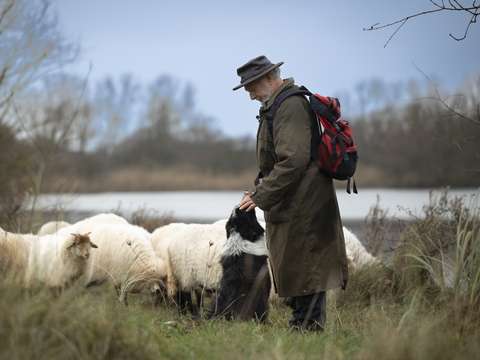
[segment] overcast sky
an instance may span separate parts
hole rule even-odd
[[[266,54],[273,62],[284,61],[282,77],[293,76],[297,82],[326,95],[353,90],[358,82],[378,77],[388,82],[405,81],[412,78],[422,78],[413,63],[440,80],[443,85],[450,88],[458,87],[468,75],[480,72],[480,25],[474,23],[466,41],[457,42],[448,37],[449,32],[462,35],[468,21],[466,16],[458,13],[439,14],[422,17],[407,23],[387,47],[382,47],[393,30],[366,32],[361,29],[378,22],[388,22],[417,11],[432,8],[429,0],[418,0],[280,1],[239,1],[95,0],[55,0],[54,4],[59,16],[60,27],[67,38],[79,42],[83,50],[81,59],[67,70],[83,75],[88,72],[89,62],[93,64],[91,78],[93,82],[108,75],[116,77],[128,72],[146,84],[162,74],[169,74],[184,81],[191,81],[195,87],[197,107],[201,112],[213,116],[222,130],[230,135],[255,134],[257,124],[255,118],[259,103],[250,101],[245,90],[231,91],[238,82],[236,68],[257,55]]]

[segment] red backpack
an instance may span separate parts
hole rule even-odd
[[[351,181],[355,172],[358,159],[357,149],[352,137],[352,129],[347,121],[341,118],[340,105],[338,98],[325,97],[318,94],[313,94],[303,86],[298,88],[290,89],[285,90],[278,95],[266,115],[267,123],[269,130],[273,138],[273,122],[275,114],[283,101],[291,96],[307,96],[311,109],[316,120],[312,126],[312,157],[316,162],[322,172],[335,179],[340,180],[347,180],[347,192],[351,194]],[[353,180],[353,192],[358,194],[356,186],[355,180]]]

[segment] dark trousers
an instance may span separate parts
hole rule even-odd
[[[292,316],[288,324],[295,329],[321,331],[325,328],[326,318],[326,291],[322,291],[317,293],[309,295],[295,297],[289,298],[289,306],[293,309]]]

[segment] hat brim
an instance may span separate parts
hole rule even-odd
[[[238,85],[232,89],[233,91],[237,90],[262,77],[272,71],[284,64],[284,62],[280,62],[276,64],[275,64],[268,68],[264,71],[251,78],[250,78],[244,82]]]

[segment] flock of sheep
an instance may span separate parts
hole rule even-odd
[[[50,222],[42,226],[37,234],[19,234],[7,232],[0,228],[0,271],[13,273],[25,287],[43,286],[62,290],[78,280],[87,287],[109,282],[113,285],[121,301],[127,304],[127,294],[145,291],[150,292],[156,304],[163,300],[177,305],[182,311],[189,310],[195,314],[205,297],[213,294],[217,297],[209,314],[219,314],[218,307],[222,300],[228,301],[221,309],[224,315],[228,308],[235,309],[234,302],[243,303],[240,299],[244,294],[238,291],[247,292],[258,284],[259,273],[269,282],[262,282],[264,296],[257,296],[255,301],[265,302],[275,296],[271,288],[267,262],[264,230],[265,224],[258,224],[254,211],[247,214],[236,208],[228,219],[218,221],[211,224],[192,224],[174,223],[160,227],[151,233],[141,227],[133,225],[123,218],[114,214],[100,214],[72,224],[64,222]],[[354,234],[344,227],[347,255],[352,270],[376,260],[366,250]],[[265,315],[257,312],[267,304],[256,304],[252,313],[245,316],[261,318]],[[255,226],[257,231],[252,234],[244,229]],[[249,272],[255,276],[243,276]],[[236,277],[227,274],[241,274]],[[197,301],[194,305],[192,294]]]

